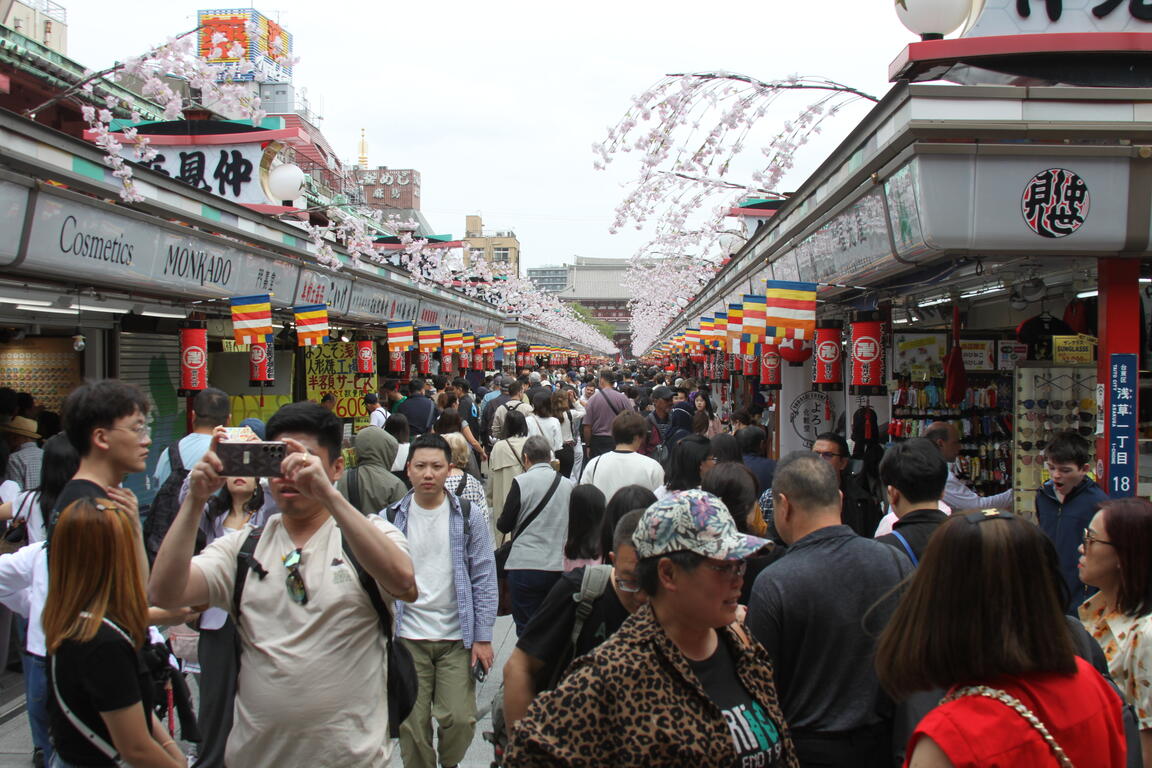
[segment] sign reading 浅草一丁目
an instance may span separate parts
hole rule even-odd
[[[1114,498],[1135,496],[1137,483],[1136,472],[1137,442],[1137,354],[1112,354],[1109,362],[1110,382],[1109,429],[1110,433],[1108,487],[1108,494]]]

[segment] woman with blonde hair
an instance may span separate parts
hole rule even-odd
[[[52,767],[131,765],[135,768],[183,768],[188,763],[176,744],[152,713],[151,680],[138,655],[148,639],[148,611],[141,562],[137,556],[140,527],[132,514],[108,499],[77,499],[64,510],[53,529],[49,562],[49,588],[42,618],[49,658],[51,731],[55,750]]]

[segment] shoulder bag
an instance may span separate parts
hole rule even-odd
[[[510,539],[498,548],[495,553],[499,597],[497,615],[502,616],[511,614],[511,603],[505,568],[513,544],[517,537],[532,524],[548,504],[560,484],[561,476],[557,471],[547,491],[534,509],[514,531]]]
[[[980,696],[994,699],[1009,707],[1018,714],[1035,729],[1050,749],[1061,768],[1073,768],[1073,764],[1064,751],[1057,742],[1040,719],[1019,700],[1003,690],[981,685],[958,688],[951,692],[941,700],[941,704],[953,701],[968,696]]]

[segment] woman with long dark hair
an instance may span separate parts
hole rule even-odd
[[[655,493],[644,486],[635,484],[621,487],[608,500],[602,532],[602,552],[613,552],[613,542],[616,528],[622,518],[630,512],[645,509],[657,500]]]
[[[604,550],[602,537],[606,508],[604,494],[593,485],[581,485],[575,487],[570,495],[567,539],[564,547],[563,568],[565,572],[589,565],[596,565],[605,562],[609,550]]]
[[[187,760],[152,711],[152,681],[139,656],[148,639],[148,609],[137,546],[141,535],[135,515],[107,499],[80,499],[63,510],[53,532],[49,574],[50,587],[44,608],[43,624],[50,661],[51,701],[51,729],[55,750],[51,766],[58,768],[77,766],[117,766],[125,762],[135,768],[185,768]]]
[[[664,490],[669,493],[699,488],[706,465],[711,463],[711,445],[708,439],[700,435],[688,435],[682,439],[672,448],[665,477]]]
[[[953,517],[933,534],[916,573],[878,642],[875,658],[880,683],[897,699],[915,692],[942,688],[948,691],[941,704],[924,716],[909,739],[906,765],[940,768],[951,766],[1046,766],[1051,765],[1124,766],[1125,738],[1119,697],[1089,663],[1078,657],[1063,613],[1062,582],[1054,549],[1036,525],[1010,514],[988,511]]]
[[[1103,650],[1112,676],[1128,703],[1135,707],[1139,723],[1144,766],[1152,766],[1152,502],[1136,497],[1104,501],[1084,532],[1079,565],[1080,581],[1100,590],[1079,607],[1079,616],[1086,629],[1093,635]]]

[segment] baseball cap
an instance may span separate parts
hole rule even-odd
[[[376,404],[379,402],[377,394],[373,393],[369,393],[364,396],[364,402],[367,404]]]
[[[649,506],[643,515],[633,536],[633,541],[640,559],[663,555],[679,551],[689,551],[710,558],[722,560],[738,560],[746,558],[770,543],[770,540],[740,533],[727,507],[717,496],[697,488],[671,494]]]
[[[654,400],[669,400],[673,399],[674,394],[673,390],[669,387],[662,385],[656,387],[652,390],[651,397]]]

